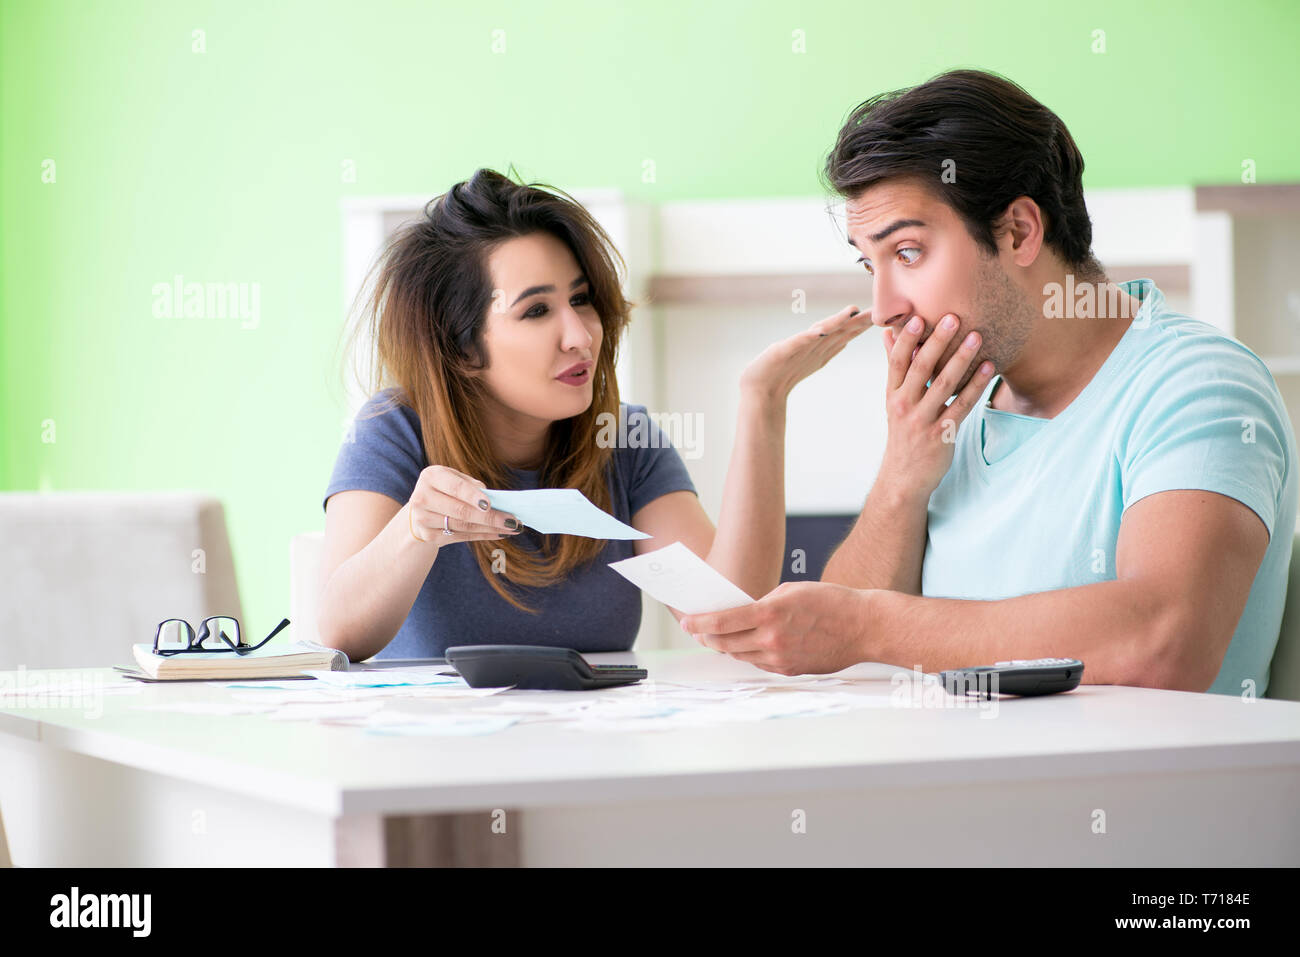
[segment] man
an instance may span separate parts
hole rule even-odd
[[[709,646],[778,674],[829,673],[866,660],[939,671],[1012,659],[1074,657],[1085,661],[1084,682],[1262,695],[1282,613],[1298,500],[1295,436],[1277,387],[1259,357],[1208,324],[1171,312],[1151,280],[1112,284],[1091,253],[1091,226],[1082,195],[1083,158],[1061,120],[1010,80],[964,69],[864,102],[851,114],[825,164],[829,185],[845,199],[848,237],[874,281],[872,321],[883,328],[889,362],[886,402],[890,432],[880,470],[855,527],[831,558],[820,582],[787,583],[748,607],[682,618],[682,627]]]

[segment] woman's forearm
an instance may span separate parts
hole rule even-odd
[[[780,581],[785,541],[784,455],[786,415],[786,400],[743,389],[734,444],[728,469],[714,543],[707,557],[708,563],[757,600],[775,587]]]
[[[437,544],[417,541],[412,535],[408,515],[409,503],[401,508],[373,540],[337,567],[323,589],[318,615],[318,631],[322,644],[344,651],[352,661],[364,660],[382,650],[397,634],[413,605],[438,553]]]

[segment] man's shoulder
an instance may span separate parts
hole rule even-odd
[[[1287,464],[1295,458],[1295,439],[1286,402],[1266,362],[1243,343],[1214,325],[1178,313],[1167,313],[1154,319],[1139,350],[1134,350],[1132,366],[1116,382],[1115,405],[1132,441],[1154,441],[1156,437],[1180,434],[1190,438],[1229,435],[1224,423],[1239,423],[1256,431],[1266,428]]]
[[[1128,383],[1154,396],[1173,396],[1184,392],[1236,385],[1247,386],[1281,400],[1276,384],[1265,361],[1243,343],[1215,325],[1178,313],[1166,312],[1154,318],[1144,327],[1131,330],[1137,336]]]

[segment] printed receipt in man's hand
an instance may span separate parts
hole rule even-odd
[[[613,562],[608,565],[657,600],[685,614],[695,614],[719,611],[754,603],[751,597],[679,541],[670,545],[635,557]]]
[[[644,539],[652,536],[637,530],[598,508],[577,489],[496,490],[487,488],[485,492],[493,508],[514,516],[522,524],[542,533],[553,534],[565,534],[612,540]]]

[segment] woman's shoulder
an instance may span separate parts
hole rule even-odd
[[[418,434],[420,423],[419,416],[406,394],[400,387],[390,387],[381,390],[368,397],[356,414],[356,420],[376,420],[385,429],[412,427]]]
[[[325,496],[325,503],[334,492],[357,489],[380,492],[401,503],[408,498],[421,470],[427,465],[418,420],[413,411],[395,401],[395,390],[385,389],[369,397],[349,422]]]
[[[423,448],[421,424],[418,414],[411,406],[404,392],[399,387],[391,387],[376,392],[365,401],[353,419],[353,441],[376,441],[408,447],[412,453]]]
[[[607,412],[598,423],[597,441],[614,449],[615,466],[631,488],[655,486],[662,484],[676,488],[692,488],[680,450],[697,448],[699,433],[697,418],[680,413],[666,413],[650,412],[644,404],[621,402],[617,420]]]
[[[399,387],[394,386],[382,389],[369,396],[359,410],[358,415],[365,415],[369,417],[377,417],[399,409],[415,417],[415,412],[404,391]]]
[[[598,443],[612,448],[623,457],[638,458],[647,449],[654,449],[672,445],[671,439],[660,425],[659,416],[650,412],[645,405],[621,401],[617,415],[607,412],[602,413],[597,417]]]

